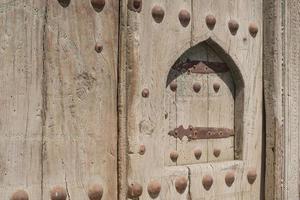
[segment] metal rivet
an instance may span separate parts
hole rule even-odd
[[[88,191],[88,196],[90,200],[101,200],[101,199],[103,195],[103,188],[102,186],[98,184],[95,184],[91,186]]]
[[[219,157],[221,152],[221,150],[219,149],[214,149],[213,153],[215,157]]]
[[[215,27],[216,21],[216,19],[214,15],[210,14],[206,16],[206,23],[209,29],[211,30]]]
[[[135,183],[130,184],[128,187],[128,193],[127,191],[128,198],[133,199],[133,198],[137,198],[142,195],[143,189],[141,185],[135,182]]]
[[[103,49],[103,47],[100,43],[96,43],[95,47],[95,51],[98,53],[101,53]]]
[[[137,10],[138,11],[140,11],[142,7],[142,0],[134,0],[133,3],[133,8]]]
[[[13,194],[11,198],[11,200],[29,200],[29,197],[26,191],[22,190],[18,190],[14,193]]]
[[[139,152],[140,155],[144,155],[146,150],[145,145],[140,145]]]
[[[63,187],[57,186],[53,188],[50,193],[51,199],[52,200],[66,200],[67,196],[66,191]]]
[[[161,6],[155,5],[152,9],[152,13],[153,19],[156,21],[154,22],[161,23],[163,21],[164,15],[165,14],[163,8]]]
[[[208,191],[211,187],[213,183],[213,178],[209,175],[205,175],[202,180],[202,184],[206,191],[207,190]]]
[[[91,0],[91,3],[94,9],[98,12],[102,11],[105,5],[105,0]]]
[[[70,5],[70,0],[58,0],[59,4],[63,7],[68,7],[69,3]]]
[[[198,160],[201,158],[202,153],[201,149],[198,148],[197,147],[194,151],[195,158]]]
[[[174,81],[173,80],[170,84],[170,88],[174,93],[177,89],[177,83]]]
[[[215,92],[217,93],[218,92],[220,88],[220,84],[216,83],[214,83],[213,86]]]
[[[190,13],[186,10],[184,9],[180,11],[179,16],[179,20],[181,24],[183,27],[187,27],[189,25],[190,19]]]
[[[231,187],[233,183],[235,180],[235,175],[234,171],[231,171],[227,172],[227,173],[225,177],[225,182],[228,187]]]
[[[201,90],[201,86],[200,83],[194,83],[193,86],[193,90],[197,93]]]
[[[148,89],[144,89],[142,92],[142,97],[147,98],[149,95],[149,90]]]
[[[237,32],[239,28],[239,25],[237,21],[233,19],[232,19],[228,22],[228,26],[230,31],[232,35],[236,35]]]
[[[183,177],[180,177],[176,178],[175,183],[175,187],[178,193],[183,194],[185,192],[187,185],[188,180],[187,178],[182,176]]]
[[[174,162],[178,161],[177,160],[179,155],[178,155],[177,151],[172,151],[170,154],[170,159]]]
[[[154,199],[157,198],[161,190],[161,185],[159,181],[153,180],[155,181],[152,181],[149,183],[147,188],[149,196]]]
[[[250,169],[248,172],[247,177],[249,184],[253,184],[255,181],[257,177],[256,169],[252,168],[254,169]]]
[[[254,23],[250,23],[249,27],[249,31],[252,37],[256,37],[256,36],[258,32],[258,28],[256,24]]]

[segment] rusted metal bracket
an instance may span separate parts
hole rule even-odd
[[[179,139],[182,140],[185,135],[189,140],[207,139],[211,139],[226,138],[234,135],[234,131],[233,129],[223,128],[202,127],[196,127],[188,126],[190,127],[186,129],[181,125],[168,133],[169,135]]]
[[[183,63],[180,63],[175,67],[177,71],[186,70],[192,73],[208,74],[211,73],[224,73],[229,71],[229,69],[226,63],[211,62],[203,61],[193,61],[189,60]]]

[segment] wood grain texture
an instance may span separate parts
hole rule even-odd
[[[0,102],[1,106],[0,123],[0,130],[0,199],[10,199],[13,192],[20,189],[26,191],[31,199],[41,199],[41,188],[42,166],[41,161],[42,139],[42,130],[43,108],[42,97],[43,35],[45,1],[35,0],[27,0],[25,1],[1,1],[0,6],[0,24],[1,30],[0,39],[1,43],[0,54],[1,65],[0,74],[1,79],[0,88]]]
[[[43,199],[49,199],[49,191],[55,186],[62,186],[67,192],[68,199],[88,199],[87,192],[91,184],[101,184],[104,191],[103,199],[117,199],[117,64],[118,42],[118,1],[107,1],[104,8],[101,12],[96,12],[89,1],[72,0],[68,7],[63,7],[56,1],[48,1],[47,10],[47,16],[45,56],[45,91],[46,118],[44,134],[43,163]],[[103,45],[103,51],[99,54],[95,50],[96,43]]]
[[[162,1],[144,1],[141,11],[128,10],[128,38],[126,47],[127,63],[127,76],[122,79],[127,81],[127,110],[128,172],[128,183],[136,181],[143,185],[144,191],[148,182],[153,179],[174,183],[174,176],[170,176],[166,172],[171,169],[177,171],[178,175],[186,170],[189,179],[188,192],[181,195],[169,193],[174,185],[162,186],[162,190],[158,199],[236,199],[251,200],[260,198],[261,159],[262,123],[262,8],[262,1],[258,0],[252,1],[221,1],[217,0],[207,1]],[[179,117],[167,112],[175,106],[178,113],[184,113],[184,110],[192,110],[183,103],[173,105],[172,99],[176,99],[166,86],[167,78],[170,68],[185,51],[204,41],[230,66],[237,89],[234,116],[234,122],[236,138],[234,142],[235,149],[235,161],[210,162],[206,164],[180,165],[170,163],[168,155],[170,150],[178,147],[176,140],[168,137],[168,131],[175,125],[174,118],[187,126],[191,117],[187,114]],[[216,182],[208,193],[201,193],[199,189],[204,174],[210,174]],[[165,16],[161,23],[156,23],[151,16],[151,10],[157,4],[165,10]],[[190,13],[191,19],[189,26],[182,27],[178,19],[178,15],[181,9],[185,9]],[[225,187],[225,173],[233,169],[237,177],[232,188]],[[212,31],[205,25],[205,17],[209,14],[214,14],[217,20],[216,27]],[[236,35],[232,35],[228,28],[228,22],[231,18],[237,20],[240,26]],[[247,180],[247,172],[254,167],[258,175],[253,185],[249,184]],[[258,27],[259,33],[254,37],[249,34],[249,26],[253,21]],[[147,153],[140,155],[138,151],[140,145],[145,145]],[[149,97],[143,99],[142,92],[145,88],[149,90]],[[189,150],[182,145],[181,152],[178,152],[180,157],[184,152]],[[148,195],[144,193],[140,199],[149,199]],[[232,125],[232,118],[228,118],[230,124]],[[184,158],[182,163],[190,159]],[[233,146],[232,140],[229,145]]]

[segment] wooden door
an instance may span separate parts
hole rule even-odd
[[[262,1],[223,1],[213,0],[209,1],[173,0],[148,1],[130,0],[127,6],[126,17],[126,46],[123,42],[123,58],[127,58],[126,73],[121,73],[121,78],[125,83],[123,87],[126,91],[126,114],[121,115],[128,120],[122,125],[126,126],[121,133],[127,133],[128,148],[123,157],[123,163],[127,163],[127,170],[128,199],[185,199],[238,199],[260,199],[262,118],[262,36],[261,32],[262,18]]]
[[[14,200],[27,199],[33,200],[96,199],[117,199],[117,69],[119,5],[117,0],[104,1],[58,0],[17,0],[15,1],[2,1],[0,6],[1,46],[0,54],[1,62],[0,77],[1,75],[0,94],[1,109],[0,118],[1,129],[0,162],[0,199],[10,199]]]

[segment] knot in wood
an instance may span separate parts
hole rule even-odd
[[[175,187],[178,193],[183,194],[185,191],[187,186],[188,180],[186,177],[182,176],[177,178],[176,177],[175,183]]]
[[[13,194],[11,198],[11,200],[29,200],[29,197],[26,191],[22,190],[18,190],[14,193]]]
[[[239,25],[237,21],[233,19],[232,19],[228,22],[228,26],[230,31],[232,35],[236,35],[237,32],[239,28]]]
[[[257,174],[256,169],[253,168],[249,169],[249,170],[247,174],[247,177],[249,184],[253,184],[255,181],[257,177]]]
[[[213,178],[209,175],[205,175],[203,178],[202,182],[203,186],[207,191],[210,190],[211,187],[213,183]]]
[[[131,183],[128,187],[128,189],[127,194],[128,198],[132,199],[137,198],[142,195],[143,191],[143,190],[142,186],[138,183],[134,182],[135,183]]]
[[[183,27],[187,27],[189,25],[190,19],[190,14],[187,10],[183,9],[184,10],[181,10],[178,17],[179,17],[179,20],[181,24]]]
[[[216,19],[214,15],[210,14],[206,16],[206,23],[208,27],[208,28],[212,30],[215,26],[216,22]]]
[[[53,188],[50,193],[51,199],[52,200],[66,200],[67,196],[66,190],[63,187],[57,186]]]
[[[153,181],[151,181],[148,185],[147,189],[148,189],[149,196],[152,198],[157,198],[161,190],[161,185],[159,181],[155,180]]]
[[[88,191],[88,196],[90,200],[101,200],[103,195],[103,188],[102,186],[98,184],[95,184],[91,186]]]
[[[157,5],[155,5],[152,9],[152,16],[155,22],[160,23],[163,21],[164,15],[165,13],[162,7]]]
[[[228,187],[231,187],[233,183],[235,180],[235,175],[234,171],[230,170],[232,171],[227,172],[227,173],[225,177],[225,182]]]

